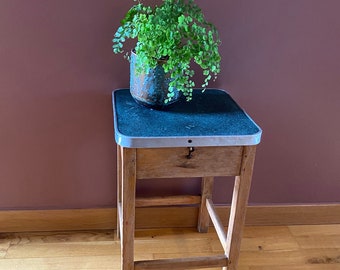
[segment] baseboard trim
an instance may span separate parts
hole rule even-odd
[[[48,231],[83,230],[93,230],[116,229],[116,208],[101,208],[99,209],[78,209],[56,210],[28,210],[0,211],[0,232]],[[314,204],[312,205],[279,205],[251,206],[247,207],[246,225],[303,225],[326,224],[340,224],[340,204]],[[174,207],[170,208],[163,207],[159,208],[136,208],[136,228],[183,227],[195,227],[198,213],[197,208],[193,207]],[[230,207],[226,206],[218,206],[217,211],[223,224],[227,225]]]

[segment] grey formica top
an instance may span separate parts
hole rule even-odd
[[[131,148],[185,147],[208,146],[230,146],[255,145],[260,143],[262,132],[260,128],[239,106],[231,97],[227,92],[217,89],[206,89],[202,94],[201,90],[194,89],[192,102],[181,101],[172,105],[164,111],[150,109],[136,103],[130,95],[129,89],[119,89],[112,92],[112,96],[114,119],[115,140],[120,146]]]

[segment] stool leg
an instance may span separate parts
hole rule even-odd
[[[122,173],[123,167],[122,169],[121,154],[122,156],[121,146],[119,145],[117,145],[117,238],[120,239],[120,228],[121,212],[120,214],[121,208],[121,189],[122,177]]]
[[[207,199],[212,197],[213,187],[214,181],[214,177],[204,177],[202,178],[201,187],[201,201],[199,209],[198,219],[198,223],[197,227],[198,231],[204,233],[208,232],[210,218],[209,215],[206,205],[206,201]]]
[[[245,220],[246,210],[250,188],[254,162],[256,149],[256,146],[245,146],[243,152],[242,162],[241,166],[240,175],[235,177],[235,181],[233,194],[230,213],[228,229],[227,236],[227,240],[225,244],[226,255],[229,259],[229,266],[226,268],[222,268],[225,270],[236,270],[239,256],[243,228]]]
[[[121,220],[121,268],[123,270],[134,270],[134,244],[135,222],[135,203],[136,181],[136,149],[130,148],[122,148],[122,172],[121,195],[122,202],[121,211],[122,215]]]

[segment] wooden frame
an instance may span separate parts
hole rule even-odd
[[[118,234],[121,238],[121,252],[122,270],[167,269],[193,269],[211,267],[222,267],[229,270],[236,270],[239,255],[241,239],[249,193],[256,150],[256,146],[224,147],[199,147],[193,156],[188,157],[186,148],[155,148],[151,149],[125,148],[118,145],[117,171],[117,206],[118,210],[117,221]],[[162,206],[188,204],[199,203],[199,212],[197,226],[199,232],[207,232],[209,225],[209,216],[213,222],[222,245],[225,251],[223,255],[215,256],[142,261],[134,261],[135,207]],[[136,199],[136,185],[137,179],[170,177],[183,177],[202,176],[202,196],[177,196]],[[211,198],[214,180],[214,176],[224,176],[222,175],[235,176],[235,181],[227,233],[224,232],[223,225],[217,214]],[[158,164],[166,164],[166,166],[159,166]]]

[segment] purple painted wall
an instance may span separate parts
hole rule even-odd
[[[115,146],[113,142],[111,103],[111,89],[129,86],[128,63],[120,56],[111,54],[111,43],[112,35],[122,17],[134,1],[94,0],[1,0],[0,8],[0,209],[30,209],[108,207],[115,205]],[[210,1],[198,0],[206,15],[219,29],[222,41],[221,50],[223,59],[221,75],[214,86],[227,89],[264,130],[262,143],[258,149],[250,203],[306,203],[339,202],[340,174],[338,163],[340,159],[340,90],[340,34],[339,0],[297,0],[257,0],[218,0]],[[157,181],[157,185],[150,190],[150,180],[142,183],[138,188],[139,193],[173,193],[191,189],[192,180]],[[224,198],[230,191],[220,192],[231,185],[218,178],[215,196],[216,202],[227,202]],[[191,193],[196,193],[199,189],[197,183]]]

